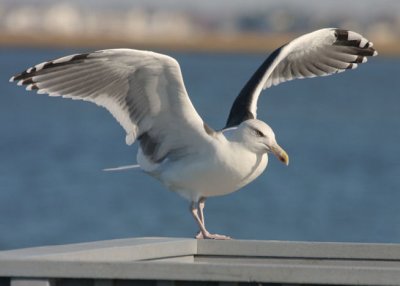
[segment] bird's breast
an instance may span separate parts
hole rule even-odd
[[[228,159],[229,165],[231,170],[229,172],[233,179],[235,186],[235,190],[239,189],[251,182],[255,179],[266,169],[268,162],[268,157],[267,153],[261,154],[256,154],[247,150],[248,149],[241,150],[239,149],[232,152],[232,156]]]
[[[177,192],[189,200],[196,201],[202,197],[207,197],[224,195],[236,191],[249,183],[259,176],[266,168],[268,160],[267,154],[258,154],[239,148],[225,148],[222,150],[217,149],[206,154],[199,154],[178,163],[169,165],[162,174],[161,181],[170,189]]]

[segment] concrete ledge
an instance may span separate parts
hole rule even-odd
[[[317,284],[322,285],[400,285],[400,245],[394,244],[315,243],[305,242],[255,241],[243,241],[237,240],[223,241],[200,240],[180,238],[136,238],[79,244],[32,248],[0,252],[0,276],[12,286],[21,285],[66,285],[61,282],[66,279],[77,279],[72,285],[88,285],[79,283],[81,278],[96,281],[89,285],[117,285],[111,281],[127,280],[136,281],[148,280],[157,283],[172,281],[210,281],[230,283],[243,282],[277,283],[299,285]],[[34,284],[25,284],[31,280]]]
[[[125,239],[104,241],[66,245],[41,247],[7,251],[0,252],[0,264],[3,259],[12,260],[37,261],[62,261],[85,262],[108,262],[139,261],[172,257],[180,257],[188,255],[193,256],[197,250],[197,245],[196,240],[192,239],[166,238],[136,238],[132,239]]]

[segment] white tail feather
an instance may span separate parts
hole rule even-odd
[[[102,170],[104,171],[120,171],[132,169],[140,168],[140,165],[134,164],[136,165],[131,165],[121,166],[113,168],[108,168]]]

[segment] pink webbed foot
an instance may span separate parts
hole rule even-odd
[[[227,240],[231,239],[231,237],[223,235],[217,234],[211,234],[207,232],[206,231],[205,236],[200,230],[197,235],[194,237],[197,239],[206,239],[223,240]]]
[[[190,210],[194,218],[198,224],[200,229],[199,233],[194,237],[197,239],[208,239],[221,240],[225,240],[232,239],[228,236],[216,234],[211,234],[206,230],[204,220],[204,214],[203,212],[205,204],[205,198],[201,198],[198,202],[199,203],[193,202],[190,206]]]

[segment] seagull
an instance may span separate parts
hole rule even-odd
[[[196,239],[231,239],[228,236],[210,233],[206,228],[204,214],[205,201],[209,197],[225,195],[237,191],[257,178],[266,169],[268,162],[268,154],[273,154],[284,164],[289,165],[289,157],[283,148],[279,146],[272,128],[264,122],[257,119],[257,102],[262,90],[289,80],[331,75],[353,68],[367,61],[367,57],[377,55],[372,43],[356,32],[334,28],[325,28],[301,36],[273,51],[255,72],[237,96],[231,108],[225,127],[220,130],[213,129],[203,121],[192,104],[185,87],[179,64],[175,59],[169,56],[153,52],[130,49],[108,49],[87,53],[71,55],[38,64],[10,78],[29,90],[36,90],[38,94],[89,101],[105,108],[113,115],[126,132],[126,142],[129,146],[138,140],[137,164],[141,170],[160,181],[170,190],[186,198],[190,203],[190,211],[199,227]],[[134,169],[135,165],[119,167],[115,170]]]

